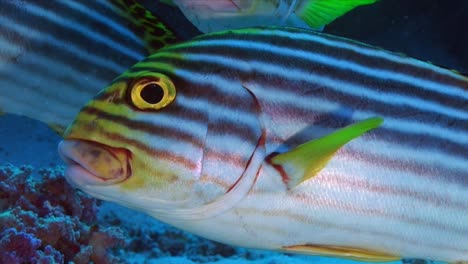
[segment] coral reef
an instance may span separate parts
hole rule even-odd
[[[116,247],[122,247],[126,243],[121,230],[117,227],[102,227],[97,224],[98,201],[76,190],[68,184],[63,176],[63,167],[43,169],[36,171],[31,167],[26,166],[18,167],[11,165],[2,165],[0,169],[0,263],[67,263],[71,261],[77,264],[84,263],[120,263],[119,259],[111,254],[110,249]]]
[[[119,256],[125,258],[128,263],[153,263],[148,261],[160,260],[154,263],[168,263],[173,260],[177,259],[181,259],[182,263],[224,263],[225,260],[242,260],[241,263],[248,263],[264,259],[272,254],[279,255],[278,253],[240,248],[215,242],[186,232],[163,223],[143,213],[134,211],[124,207],[107,202],[103,202],[98,215],[99,221],[102,225],[112,227],[121,227],[128,238],[128,243],[124,251],[118,252]],[[139,262],[137,255],[144,260]]]

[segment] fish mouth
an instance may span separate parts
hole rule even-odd
[[[129,150],[122,148],[117,148],[92,141],[77,139],[68,139],[60,142],[58,148],[59,155],[67,165],[65,176],[68,181],[73,185],[83,186],[84,185],[109,185],[119,183],[128,179],[132,175],[131,164],[131,154]]]

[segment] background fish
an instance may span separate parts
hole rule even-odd
[[[254,26],[287,26],[303,28],[321,29],[334,20],[358,6],[372,4],[378,0],[272,0],[268,1],[262,0],[220,0],[216,1],[206,0],[167,0],[161,2],[171,3],[177,5],[188,19],[202,32],[207,33],[221,30]]]
[[[59,150],[68,165],[67,177],[70,182],[91,195],[143,211],[173,225],[217,241],[242,246],[374,261],[388,261],[403,257],[432,259],[452,262],[468,260],[468,174],[468,79],[456,73],[419,61],[346,39],[295,29],[245,29],[206,35],[162,50],[135,65],[85,106],[67,132]],[[325,155],[311,168],[297,153],[322,153],[309,145],[323,147],[335,130],[339,135],[345,126],[365,124],[372,131],[352,137],[333,155]],[[316,171],[309,175],[303,171]],[[292,179],[300,180],[290,185]]]
[[[80,108],[114,77],[151,52],[165,45],[176,41],[176,37],[165,25],[134,1],[100,1],[5,1],[0,8],[0,111],[25,116],[48,124],[58,131],[70,124]]]

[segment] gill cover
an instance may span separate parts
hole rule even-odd
[[[154,210],[149,213],[162,220],[196,220],[214,217],[232,208],[247,195],[255,183],[260,168],[266,155],[265,144],[265,131],[260,119],[261,110],[255,95],[240,83],[238,83],[235,96],[228,97],[222,94],[211,94],[212,100],[224,100],[222,104],[214,101],[215,109],[204,109],[207,114],[207,132],[204,144],[201,175],[195,186],[193,199],[202,199],[203,203],[200,207]],[[226,98],[233,98],[230,103]]]

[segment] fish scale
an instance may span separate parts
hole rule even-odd
[[[368,261],[386,261],[401,258],[423,258],[453,262],[468,260],[468,132],[468,79],[449,70],[356,42],[320,33],[290,28],[254,28],[228,31],[201,36],[190,41],[165,48],[138,63],[120,76],[99,96],[87,105],[67,132],[62,149],[67,149],[67,140],[90,140],[117,148],[128,148],[133,154],[133,175],[121,183],[103,187],[99,185],[77,185],[86,192],[142,210],[155,217],[178,227],[220,242],[241,246],[310,254],[333,255]],[[304,178],[295,186],[288,185],[298,166],[287,162],[286,154],[334,133],[374,117],[382,117],[383,123],[340,147],[316,174]],[[163,74],[173,83],[177,93],[176,99],[165,108],[153,111],[135,110],[134,102],[122,97],[119,102],[106,103],[102,98],[116,90],[125,93],[133,81],[152,72]],[[98,106],[96,129],[87,126],[89,115],[86,109]],[[177,130],[191,133],[202,146],[194,146],[191,139],[177,136]],[[70,173],[66,175],[71,181],[80,182],[81,177],[93,177]],[[138,167],[139,162],[159,164],[149,170]],[[158,143],[140,135],[162,136]],[[166,170],[181,172],[169,179]],[[137,120],[145,126],[124,126]],[[231,131],[225,128],[237,125],[245,129]],[[213,116],[230,116],[218,123]],[[230,138],[212,137],[221,131]],[[210,166],[209,175],[202,175],[204,166]],[[187,118],[183,113],[208,118]],[[105,135],[110,132],[118,136],[111,138]],[[210,159],[202,158],[205,153],[210,153]]]

